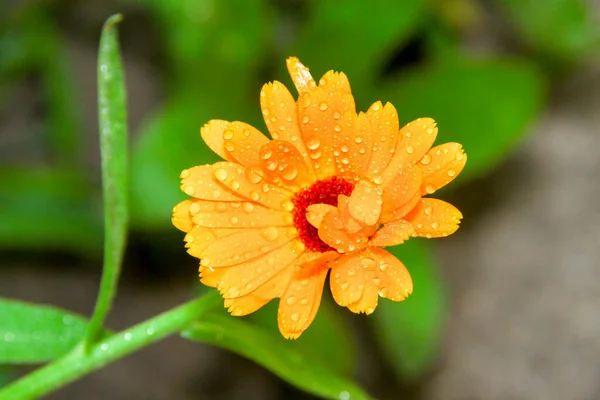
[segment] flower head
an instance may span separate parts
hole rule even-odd
[[[203,284],[218,288],[230,313],[239,316],[254,312],[274,298],[279,298],[278,320],[281,333],[287,338],[297,338],[312,322],[318,310],[327,274],[334,301],[356,313],[373,313],[381,296],[396,301],[404,300],[413,290],[412,280],[405,266],[382,247],[398,245],[412,237],[445,237],[457,231],[462,214],[453,206],[443,201],[426,197],[453,180],[463,170],[467,157],[459,143],[447,143],[431,148],[437,136],[437,126],[431,118],[420,118],[401,127],[393,104],[376,102],[365,112],[357,113],[347,76],[330,70],[316,83],[306,67],[295,58],[288,58],[287,66],[299,95],[297,101],[282,83],[276,81],[263,86],[259,105],[272,140],[253,127],[242,122],[210,121],[200,130],[206,144],[226,161],[186,169],[181,174],[181,189],[191,197],[173,208],[173,225],[187,233],[185,239],[189,254],[200,259],[200,279]]]

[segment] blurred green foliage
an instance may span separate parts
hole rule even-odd
[[[438,121],[441,141],[462,142],[470,160],[461,177],[462,182],[487,173],[515,148],[545,105],[550,82],[598,52],[600,27],[583,0],[497,0],[492,3],[516,44],[511,54],[475,54],[462,45],[461,33],[484,18],[473,0],[453,0],[450,6],[442,0],[374,1],[367,3],[358,0],[292,1],[277,4],[268,0],[192,1],[171,2],[147,0],[134,4],[123,0],[123,7],[137,7],[156,29],[157,42],[152,44],[164,58],[166,100],[135,134],[131,163],[131,207],[133,228],[154,232],[173,229],[169,221],[172,206],[185,197],[178,188],[178,173],[189,166],[211,163],[217,159],[200,140],[199,128],[213,118],[245,121],[265,130],[259,115],[258,92],[264,81],[278,79],[289,85],[284,66],[286,56],[299,56],[317,78],[329,69],[343,70],[349,77],[360,109],[377,100],[390,101],[396,106],[402,123],[427,115]],[[64,33],[50,13],[50,2],[33,2],[11,8],[0,26],[0,107],[5,108],[16,84],[32,75],[39,78],[47,110],[40,141],[50,150],[51,166],[0,165],[0,246],[5,249],[60,248],[75,252],[99,253],[101,245],[100,191],[83,161],[82,119],[71,74],[74,67],[65,55]],[[415,280],[415,293],[404,303],[381,302],[370,324],[387,360],[402,378],[416,379],[429,369],[436,358],[445,310],[445,291],[431,256],[433,243],[413,241],[392,250],[407,265]],[[275,318],[271,305],[249,320],[224,319],[219,315],[191,327],[184,336],[214,343],[246,355],[292,381],[297,378],[268,353],[271,346],[290,346],[287,352],[302,352],[327,366],[344,365],[339,374],[349,374],[355,366],[352,331],[327,303],[305,336],[291,345],[269,340]],[[0,357],[0,361],[48,359],[60,354],[61,321],[46,328],[54,335],[46,352]],[[228,334],[227,326],[248,333],[251,342],[242,342]],[[262,325],[265,335],[249,327],[253,324]],[[17,306],[2,302],[0,311]],[[264,351],[251,343],[265,343]],[[323,394],[315,383],[314,393]],[[313,376],[314,383],[325,377]]]

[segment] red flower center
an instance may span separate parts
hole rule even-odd
[[[342,194],[350,197],[355,184],[335,176],[327,179],[317,181],[311,186],[297,193],[292,200],[294,207],[293,216],[294,224],[298,232],[300,238],[309,250],[317,252],[323,252],[335,250],[324,242],[319,238],[317,228],[310,224],[306,217],[307,207],[313,204],[326,204],[338,207],[338,195]]]

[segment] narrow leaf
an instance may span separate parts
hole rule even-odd
[[[260,327],[249,323],[241,319],[217,313],[212,313],[204,316],[199,320],[191,324],[182,334],[186,338],[212,344],[227,349],[243,356],[261,365],[291,384],[311,394],[328,399],[371,399],[371,397],[352,381],[340,375],[320,362],[291,347],[287,341],[277,333],[271,333]]]
[[[0,298],[0,356],[0,364],[13,364],[36,363],[48,361],[63,355],[75,346],[85,333],[87,324],[84,319],[71,313],[50,306],[29,304],[25,302]]]
[[[410,271],[414,284],[414,293],[402,302],[381,301],[372,319],[376,333],[376,338],[382,347],[384,355],[395,370],[403,379],[416,380],[431,368],[436,358],[439,347],[442,327],[445,310],[445,291],[437,270],[431,259],[431,247],[423,240],[410,240],[404,244],[387,249],[404,263]]]
[[[111,307],[117,288],[126,240],[128,212],[127,117],[124,77],[119,49],[116,25],[123,18],[119,15],[115,15],[106,20],[101,37],[98,61],[98,89],[99,119],[105,228],[104,264],[100,291],[86,340],[88,345],[95,340]]]

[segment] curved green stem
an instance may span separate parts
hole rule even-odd
[[[150,319],[98,342],[85,351],[82,344],[66,355],[24,377],[0,390],[0,399],[18,399],[23,400],[34,399],[51,392],[107,364],[139,349],[164,338],[169,335],[182,330],[209,310],[220,306],[221,300],[217,293],[210,293]]]

